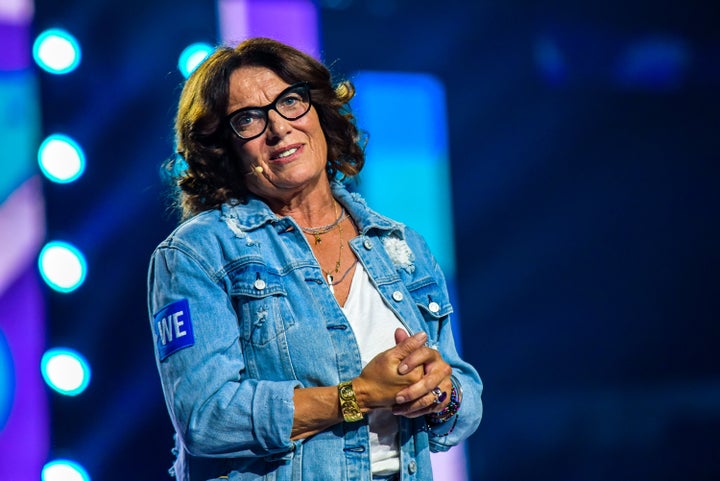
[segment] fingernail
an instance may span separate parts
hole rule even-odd
[[[403,404],[405,401],[405,397],[403,396],[397,396],[396,399],[396,403],[399,404]]]
[[[401,374],[405,374],[408,370],[408,365],[406,364],[401,364],[398,369],[399,373]]]

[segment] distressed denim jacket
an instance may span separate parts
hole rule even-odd
[[[179,226],[155,251],[150,262],[148,300],[156,358],[169,414],[176,433],[176,462],[171,470],[180,481],[220,479],[291,481],[371,481],[369,433],[366,421],[338,424],[304,440],[290,440],[294,412],[293,390],[300,387],[331,386],[358,376],[362,369],[360,353],[351,327],[324,280],[322,272],[299,226],[289,217],[278,217],[260,199],[251,197],[246,201],[201,213]],[[463,389],[463,401],[457,416],[443,425],[428,428],[424,418],[399,418],[400,473],[402,481],[428,481],[432,479],[429,451],[444,451],[471,435],[480,423],[482,383],[475,369],[458,357],[448,317],[452,311],[443,275],[420,234],[369,209],[360,197],[334,182],[333,193],[357,225],[360,234],[349,243],[380,294],[411,334],[425,330],[430,345],[440,350]]]

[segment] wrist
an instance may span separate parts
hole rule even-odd
[[[460,408],[462,401],[462,388],[458,381],[453,377],[451,377],[452,387],[450,395],[450,400],[447,405],[443,410],[427,415],[427,419],[430,423],[435,425],[444,423],[456,416]]]
[[[368,413],[372,408],[377,406],[372,406],[373,400],[372,402],[371,389],[367,387],[367,383],[359,376],[351,380],[357,402],[360,409],[362,413]]]

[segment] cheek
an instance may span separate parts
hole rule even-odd
[[[312,141],[315,151],[319,153],[326,154],[328,149],[327,138],[323,130],[318,125],[314,128],[309,130],[308,134]]]

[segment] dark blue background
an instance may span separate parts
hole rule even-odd
[[[717,352],[720,295],[718,229],[720,36],[713,2],[618,1],[582,2],[372,0],[325,2],[321,14],[323,57],[341,77],[359,70],[421,71],[436,74],[447,87],[457,264],[457,288],[465,357],[477,367],[485,383],[485,419],[468,444],[471,480],[720,480],[720,364]],[[159,163],[172,152],[172,119],[182,79],[175,66],[180,51],[191,42],[217,39],[214,1],[36,1],[36,30],[59,26],[74,32],[84,47],[83,62],[77,72],[63,77],[41,76],[45,131],[72,134],[85,148],[89,163],[84,178],[72,185],[46,185],[50,237],[72,241],[87,253],[90,271],[86,284],[73,295],[48,294],[51,345],[69,345],[85,353],[94,367],[92,386],[80,398],[53,397],[53,456],[68,456],[86,465],[95,480],[167,479],[172,433],[159,386],[145,304],[145,273],[150,252],[174,225],[159,174]],[[631,64],[623,63],[633,46],[649,44]]]

